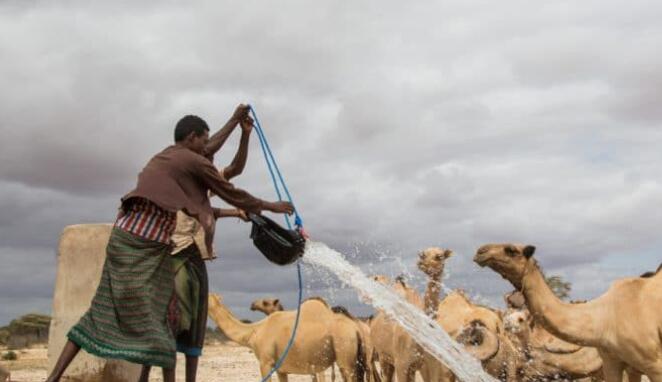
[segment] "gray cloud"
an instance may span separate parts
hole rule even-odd
[[[190,7],[179,3],[119,2],[104,4],[3,1],[0,5],[0,116],[0,211],[0,245],[3,249],[2,285],[0,323],[30,309],[46,310],[54,273],[53,255],[59,233],[66,224],[112,220],[120,196],[134,185],[136,174],[152,154],[171,143],[173,125],[182,114],[198,113],[217,129],[238,102],[254,103],[291,191],[313,237],[349,255],[366,273],[410,273],[412,282],[421,289],[424,281],[413,266],[416,251],[431,245],[454,248],[459,255],[449,263],[447,283],[496,304],[508,286],[500,277],[472,265],[472,252],[485,241],[516,241],[537,244],[539,259],[548,272],[562,274],[573,281],[576,293],[584,298],[599,294],[612,279],[646,270],[661,242],[655,229],[662,221],[654,206],[661,204],[660,100],[662,28],[655,16],[658,3],[641,0],[624,5],[617,1],[559,2],[542,6],[528,2],[420,4],[285,2],[275,7],[252,1],[202,2]],[[227,302],[241,314],[252,317],[246,308],[252,299],[275,293],[294,306],[294,268],[273,268],[250,245],[247,226],[225,221],[219,223],[216,241],[222,257],[209,265],[212,287],[224,293]],[[364,312],[370,311],[329,275],[306,269],[307,294],[320,294]],[[236,183],[261,197],[274,198],[257,143],[252,144],[247,170]],[[217,159],[217,164],[229,163],[238,139],[234,135]],[[621,253],[632,254],[632,266],[622,268],[609,263]],[[41,264],[34,283],[23,277]]]

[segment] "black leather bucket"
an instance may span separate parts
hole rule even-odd
[[[250,236],[254,244],[267,259],[273,263],[280,265],[287,265],[294,262],[303,255],[305,247],[305,239],[300,232],[282,227],[272,220],[262,215],[249,213],[248,217],[253,224]]]

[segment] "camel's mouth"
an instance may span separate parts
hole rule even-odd
[[[487,266],[491,259],[491,258],[488,253],[480,253],[480,252],[475,255],[473,261],[481,267],[483,267]]]
[[[254,303],[252,304],[251,305],[250,310],[253,311],[259,310],[258,309],[258,308],[256,304]]]

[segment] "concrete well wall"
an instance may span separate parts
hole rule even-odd
[[[61,235],[58,250],[57,272],[53,299],[52,320],[50,325],[48,355],[49,372],[52,369],[66,341],[66,334],[70,329],[88,309],[99,282],[106,253],[105,249],[108,242],[112,226],[108,224],[80,224],[66,227]],[[119,360],[107,360],[93,356],[82,350],[64,374],[67,380],[88,382],[97,381],[105,382],[138,381],[141,366]]]

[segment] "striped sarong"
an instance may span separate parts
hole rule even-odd
[[[180,316],[179,329],[176,340],[177,344],[177,351],[183,353],[187,356],[196,357],[201,356],[207,326],[208,304],[208,277],[205,263],[202,259],[197,245],[193,243],[172,257],[176,274],[175,279],[175,285]]]
[[[67,335],[69,339],[91,354],[106,358],[117,358],[140,364],[171,368],[175,367],[176,357],[176,347],[174,334],[177,306],[174,285],[174,275],[169,245],[155,241],[147,240],[114,227],[107,248],[107,254],[99,286],[89,309],[86,313]]]

